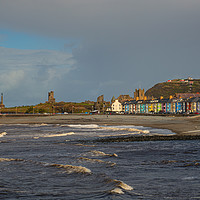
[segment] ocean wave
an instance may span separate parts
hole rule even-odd
[[[116,186],[128,191],[133,190],[133,187],[130,186],[123,182],[123,181],[113,179],[115,180],[112,180],[116,183],[118,184]]]
[[[23,159],[19,159],[7,158],[0,158],[0,162],[8,161],[6,162],[13,161],[23,161]]]
[[[116,165],[116,163],[108,161],[104,161],[99,159],[92,159],[84,157],[81,157],[78,159],[90,162],[102,163],[107,164],[107,165],[112,166]]]
[[[58,168],[62,168],[66,170],[67,172],[67,173],[71,174],[72,173],[91,173],[91,170],[85,167],[79,166],[68,165],[56,164],[49,164],[46,166],[49,166]]]
[[[114,137],[119,136],[117,137],[122,136],[135,135],[141,134],[137,132],[130,132],[130,133],[116,134],[104,135],[106,134],[102,135],[98,135],[98,137],[102,138],[103,137]]]
[[[29,162],[42,165],[44,166],[48,166],[53,167],[66,169],[64,170],[68,171],[66,172],[70,174],[73,173],[91,173],[91,170],[85,167],[79,166],[68,165],[58,164],[52,164],[40,162],[36,162],[31,160],[15,159],[11,158],[0,158],[0,162],[4,162],[17,161],[22,161]]]
[[[133,190],[133,187],[132,187],[128,185],[122,181],[114,179],[112,179],[111,182],[115,182],[116,183],[115,188],[109,191],[110,193],[115,194],[124,194],[124,191],[123,190],[129,191]]]
[[[42,136],[44,137],[59,137],[71,135],[76,134],[73,132],[69,132],[69,133],[55,134],[47,135]]]
[[[142,130],[134,128],[130,128],[126,127],[128,128],[113,127],[99,127],[102,129],[116,131],[123,131],[136,132],[143,133],[147,134],[151,132],[148,130]]]
[[[103,156],[114,157],[118,157],[118,155],[114,153],[112,154],[107,154],[101,151],[94,150],[89,152],[91,152],[91,153],[97,156]]]
[[[2,132],[1,134],[0,132],[0,137],[3,137],[8,134],[6,132]]]
[[[123,189],[118,188],[115,188],[109,191],[111,192],[109,193],[114,194],[123,194],[125,193],[121,190]]]
[[[82,124],[73,125],[75,124],[71,125],[67,125],[68,127],[75,128],[81,128],[94,129],[99,128],[99,125],[95,124],[81,125]]]

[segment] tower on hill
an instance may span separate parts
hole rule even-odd
[[[140,87],[138,91],[138,89],[135,89],[134,95],[134,99],[137,100],[144,100],[145,98],[145,96],[144,89],[140,89]]]
[[[47,103],[55,103],[54,93],[55,92],[51,91],[49,92],[48,93],[48,99]]]

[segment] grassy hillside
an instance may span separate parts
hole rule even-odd
[[[2,108],[0,111],[2,113],[14,113],[12,114],[20,113],[33,114],[40,113],[62,113],[66,112],[71,113],[81,113],[90,112],[92,109],[94,105],[94,103],[88,103],[82,102],[84,103],[63,102],[59,102],[54,104],[53,105],[49,103],[42,103],[37,105],[27,106],[23,106],[6,108]]]
[[[198,79],[186,82],[181,82],[181,81],[177,79],[178,80],[172,80],[172,82],[167,82],[159,83],[153,86],[153,87],[146,91],[145,95],[151,97],[158,98],[161,96],[163,96],[165,98],[169,98],[170,95],[174,96],[176,92],[177,93],[195,93],[199,92],[200,94],[200,80]]]

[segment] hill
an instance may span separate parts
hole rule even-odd
[[[187,79],[180,79],[170,80],[166,82],[159,83],[155,85],[151,88],[146,91],[145,95],[148,97],[160,98],[162,96],[165,98],[169,98],[170,95],[174,96],[176,92],[177,93],[200,93],[200,79],[193,79],[189,78]]]
[[[1,113],[25,114],[33,114],[51,113],[65,113],[63,112],[72,113],[82,113],[89,112],[93,109],[94,103],[95,102],[84,102],[80,103],[68,102],[57,102],[53,104],[53,105],[49,103],[41,103],[37,105],[27,106],[21,106],[15,107],[3,108],[0,110],[0,114]]]

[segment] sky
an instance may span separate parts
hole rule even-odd
[[[135,89],[140,88],[148,89],[158,82],[163,82],[169,79],[194,77],[200,79],[200,0],[96,0],[0,0],[0,93],[4,93],[4,104],[8,106],[33,105],[47,101],[48,91],[54,90],[56,101],[75,102],[81,102],[87,100],[96,101],[97,97],[103,94],[106,101],[110,101],[113,96],[117,97],[121,94],[128,94],[132,96]]]

